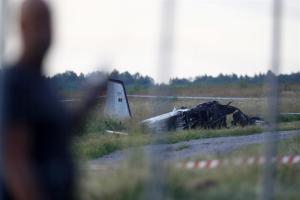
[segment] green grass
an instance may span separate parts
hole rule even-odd
[[[166,167],[160,166],[160,174],[163,174],[164,194],[164,199],[173,200],[185,199],[189,200],[204,199],[258,199],[261,193],[262,173],[262,166],[229,167],[225,167],[209,170],[186,170],[175,168],[173,164]],[[82,177],[80,193],[81,199],[114,199],[118,200],[141,199],[145,199],[147,192],[146,188],[152,180],[153,175],[149,169],[149,164],[141,152],[139,152],[114,170],[95,171],[91,171],[87,173]],[[299,188],[300,186],[300,165],[296,166],[282,166],[278,167],[275,179],[275,199],[298,199],[300,194]],[[247,157],[255,155],[261,155],[264,148],[263,145],[251,145],[238,150],[224,156],[212,156],[209,158],[232,158],[238,156],[243,157]],[[296,137],[278,143],[278,155],[295,154],[300,154],[300,137]]]
[[[149,135],[142,136],[136,135],[125,136],[109,135],[105,135],[96,133],[92,133],[85,136],[75,138],[73,150],[74,149],[75,156],[86,159],[91,159],[95,158],[114,152],[114,151],[130,147],[138,146],[148,144],[150,143],[151,139]]]
[[[227,96],[236,97],[259,97],[267,95],[266,86],[260,84],[256,85],[250,85],[245,82],[241,82],[240,84],[230,84],[206,85],[204,84],[187,86],[189,85],[177,86],[164,86],[147,88],[137,87],[131,88],[133,87],[128,87],[128,93],[133,94],[142,94],[159,95],[163,95],[167,94],[175,96],[220,96],[229,97]],[[299,92],[300,84],[289,85],[281,86],[279,90],[281,96],[288,97],[293,97],[297,95],[299,96]]]
[[[232,166],[230,167],[224,167],[213,170],[188,170],[184,171],[176,169],[171,170],[168,180],[171,195],[171,199],[179,199],[182,197],[186,197],[183,199],[197,199],[201,197],[203,199],[258,199],[261,192],[261,184],[262,166],[246,166],[237,168],[237,167]],[[275,199],[298,199],[300,194],[298,189],[300,186],[300,166],[278,166],[275,181]],[[249,157],[255,155],[263,155],[264,145],[250,145],[226,155],[211,156],[208,158],[229,159],[236,157]],[[279,142],[277,147],[278,155],[300,155],[300,137],[296,137],[294,138]],[[194,159],[207,159],[202,156]]]
[[[104,134],[100,132],[91,133],[80,137],[75,138],[74,145],[74,151],[76,156],[86,159],[93,159],[101,156],[106,155],[115,151],[130,147],[134,147],[153,143],[154,141],[157,143],[163,143],[168,144],[175,143],[197,139],[211,138],[215,137],[234,136],[238,136],[254,134],[262,132],[263,130],[262,128],[253,126],[243,128],[239,127],[227,129],[213,130],[189,130],[185,131],[173,132],[159,136],[157,135],[154,136],[150,134],[144,134],[140,132],[132,133],[128,136],[121,136],[108,134]],[[291,130],[300,129],[300,121],[293,122],[281,123],[279,129],[282,130]]]
[[[262,167],[254,167],[238,168],[234,167],[230,169],[228,168],[221,171],[184,171],[184,172],[176,170],[169,175],[168,180],[169,198],[172,199],[244,199],[259,199],[259,195],[261,194],[261,183]],[[300,185],[300,172],[299,167],[280,167],[277,172],[275,184],[275,199],[298,199],[300,194],[298,189]]]
[[[248,127],[242,128],[241,127],[237,127],[228,129],[210,130],[205,130],[201,129],[197,130],[189,130],[171,133],[165,136],[163,136],[157,141],[160,143],[175,143],[197,139],[212,138],[216,137],[233,136],[239,136],[253,134],[258,133],[263,131],[263,129],[258,127],[252,126]]]
[[[147,181],[147,168],[144,163],[138,165],[135,160],[134,165],[131,161],[131,165],[125,164],[120,167],[119,170],[92,171],[82,174],[79,184],[79,190],[77,190],[79,199],[86,200],[96,200],[100,199],[123,200],[144,199],[145,196],[144,191],[145,185]]]
[[[89,116],[86,123],[85,124],[82,131],[83,132],[82,134],[88,133],[101,132],[105,132],[105,130],[122,131],[126,130],[127,128],[125,124],[117,120],[108,118],[104,118],[98,115],[92,114],[94,115]]]
[[[177,143],[183,141],[187,141],[195,139],[207,138],[225,136],[231,136],[246,135],[251,134],[258,133],[262,131],[262,129],[257,127],[249,127],[245,128],[224,129],[216,130],[193,130],[170,133],[161,136],[155,135],[138,133],[127,136],[122,136],[99,133],[92,133],[76,138],[74,144],[75,144],[74,149],[76,155],[84,158],[91,159],[95,158],[114,152],[114,151],[130,147],[134,147],[153,143],[155,139],[156,143]]]
[[[283,141],[279,142],[277,146],[278,155],[295,155],[300,154],[300,137],[296,137]],[[230,156],[235,157],[245,155],[260,155],[264,150],[264,146],[262,145],[251,145],[236,151],[230,154]]]
[[[279,121],[282,122],[287,122],[296,121],[300,121],[300,115],[282,115],[279,117]]]
[[[74,151],[76,156],[81,159],[93,159],[123,149],[154,143],[176,143],[189,140],[215,137],[248,135],[263,132],[262,128],[253,126],[242,128],[241,127],[217,130],[192,130],[168,133],[163,135],[154,137],[150,134],[144,134],[140,127],[139,121],[172,110],[174,106],[178,108],[182,106],[192,107],[205,101],[173,99],[169,100],[155,99],[141,99],[129,98],[129,102],[134,119],[121,123],[116,121],[103,119],[97,115],[102,110],[96,109],[94,115],[90,117],[81,136],[74,139]],[[202,171],[188,170],[180,170],[170,166],[165,169],[162,165],[160,170],[165,182],[164,186],[165,200],[189,199],[257,199],[261,191],[261,179],[262,167],[231,168],[226,167],[221,170],[206,170]],[[144,153],[137,148],[134,155],[129,155],[129,159],[122,163],[115,169],[82,172],[78,192],[80,199],[112,199],[116,200],[145,199],[147,192],[146,188],[153,180],[153,174],[149,167],[149,161]],[[171,91],[171,95],[204,96],[228,96],[261,97],[264,89],[251,87],[241,89],[239,85],[232,87],[211,87],[175,88]],[[276,177],[276,199],[299,199],[300,177],[300,167],[280,167]],[[300,112],[299,87],[295,89],[281,91],[282,96],[280,100],[281,105],[280,112]],[[263,98],[258,100],[235,101],[231,104],[238,107],[247,114],[253,115],[266,116],[267,99]],[[233,158],[237,156],[246,157],[254,155],[261,155],[264,148],[264,145],[251,145],[228,154],[222,155],[198,156],[193,159]],[[278,154],[300,154],[300,137],[278,142]],[[289,130],[300,129],[300,120],[298,116],[280,116],[280,130]],[[129,136],[121,136],[106,134],[106,129],[115,130],[120,130],[128,132]],[[131,92],[143,94],[151,94],[156,91],[149,90],[145,91],[134,87]],[[177,146],[178,151],[189,147],[184,144]],[[228,100],[220,102],[226,104]]]

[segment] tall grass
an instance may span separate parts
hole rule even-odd
[[[264,85],[260,84],[251,85],[244,82],[239,83],[241,84],[226,84],[206,85],[203,84],[201,85],[168,86],[162,86],[150,88],[129,88],[129,94],[142,94],[159,95],[163,95],[167,94],[175,96],[205,96],[212,97],[216,96],[221,97],[265,97],[267,93],[266,92],[266,88]],[[291,98],[299,97],[300,93],[300,84],[286,84],[284,85],[280,85],[280,88],[279,88],[281,96]]]
[[[168,165],[164,171],[164,195],[165,199],[173,200],[188,199],[186,200],[203,199],[258,199],[261,192],[261,182],[262,166],[247,166],[239,167],[231,166],[208,170],[184,170],[173,167],[176,165]],[[123,163],[116,169],[93,171],[89,171],[82,177],[80,193],[81,199],[114,199],[118,200],[139,199],[145,199],[146,195],[146,187],[151,176],[149,166],[143,156],[137,155],[130,160]],[[282,166],[277,169],[275,181],[275,199],[298,199],[300,194],[299,190],[300,182],[300,166]],[[278,155],[295,154],[300,154],[300,137],[294,138],[279,142],[278,147]],[[261,155],[263,145],[254,145],[245,147],[226,156],[226,158],[232,158],[238,156],[243,157],[247,157],[255,155]],[[165,166],[161,165],[162,169]]]
[[[211,138],[229,136],[237,136],[248,135],[262,132],[264,129],[259,127],[253,126],[243,128],[239,127],[229,129],[211,130],[189,130],[176,132],[172,132],[161,135],[157,135],[154,139],[153,135],[140,132],[134,132],[127,136],[123,136],[107,134],[101,132],[97,133],[98,132],[91,133],[75,138],[74,143],[74,152],[76,156],[87,159],[93,159],[101,156],[106,155],[115,151],[131,147],[135,147],[153,143],[168,144],[175,143],[197,139]],[[282,130],[291,130],[300,129],[300,122],[295,122],[281,123],[279,129]]]
[[[122,122],[115,120],[103,118],[100,113],[104,113],[100,104],[89,117],[86,124],[81,137],[75,138],[74,147],[75,154],[89,159],[99,157],[121,149],[153,143],[152,135],[144,134],[140,127],[140,122],[144,119],[158,115],[166,112],[170,112],[174,106],[178,108],[182,106],[191,107],[204,102],[203,100],[190,100],[172,99],[168,100],[156,99],[147,99],[129,98],[129,102],[132,113],[132,119]],[[192,130],[169,133],[161,136],[156,141],[163,143],[173,143],[195,139],[225,136],[237,136],[258,133],[264,130],[258,127],[249,127],[243,128],[237,127],[235,128],[216,130]],[[237,107],[247,114],[251,115],[266,116],[267,99],[263,98],[262,99],[254,100],[235,101],[231,104]],[[285,130],[300,129],[300,120],[299,116],[281,116],[279,120],[282,122],[280,129]],[[297,98],[281,98],[281,112],[300,112],[300,103]],[[105,130],[125,131],[130,134],[126,137],[107,134]],[[224,104],[229,102],[227,101],[221,101]]]

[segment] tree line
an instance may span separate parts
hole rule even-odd
[[[269,71],[266,73],[255,74],[254,76],[242,75],[239,76],[235,74],[225,75],[221,73],[217,76],[208,76],[210,75],[197,76],[194,78],[189,79],[183,78],[176,78],[170,79],[169,84],[175,86],[179,86],[184,85],[182,86],[193,85],[213,85],[234,84],[260,85],[266,83],[267,77],[271,77],[276,75],[270,71]],[[299,84],[300,82],[300,72],[296,73],[286,74],[281,74],[277,76],[280,85],[281,84]]]
[[[77,74],[75,72],[71,71],[65,71],[67,72],[57,74],[52,77],[47,77],[48,80],[52,82],[56,88],[56,89],[64,91],[75,91],[80,89],[88,82],[93,80],[94,79],[100,79],[109,77],[109,78],[121,80],[123,81],[126,87],[138,87],[147,88],[151,87],[155,85],[154,79],[149,76],[144,76],[139,73],[132,74],[127,71],[120,73],[118,70],[114,70],[110,73],[103,72],[101,71],[97,71],[84,75],[83,73]]]
[[[230,84],[261,85],[265,83],[267,78],[271,76],[276,76],[270,71],[263,73],[257,74],[253,76],[230,74],[222,74],[222,73],[217,76],[213,76],[207,75],[197,76],[193,78],[174,78],[170,79],[168,84],[160,84],[155,82],[153,78],[147,75],[142,75],[139,73],[132,74],[127,71],[123,72],[119,72],[118,70],[114,70],[109,73],[98,71],[94,72],[84,75],[83,73],[77,74],[72,71],[66,71],[66,72],[57,74],[52,77],[47,77],[48,80],[54,83],[58,90],[71,91],[79,90],[85,83],[89,80],[95,79],[103,77],[109,77],[115,79],[122,80],[127,88],[149,88],[155,86],[165,85],[166,86],[178,87],[204,85],[219,85]],[[300,72],[296,73],[278,75],[278,79],[280,84],[300,84]]]

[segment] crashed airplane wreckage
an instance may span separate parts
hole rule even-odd
[[[175,109],[171,112],[167,113],[147,119],[141,122],[142,126],[151,132],[156,133],[179,130],[194,129],[199,128],[208,129],[227,128],[227,116],[232,114],[232,119],[231,126],[243,126],[258,124],[260,125],[266,123],[259,117],[251,117],[245,114],[238,108],[230,105],[231,102],[226,105],[221,104],[215,100],[210,102],[202,103],[190,109],[183,107],[179,109]],[[108,91],[104,111],[105,115],[111,118],[122,120],[131,118],[131,113],[125,88],[123,82],[119,80],[110,79],[108,85]]]
[[[215,100],[210,102],[202,103],[190,109],[183,107],[179,109],[175,109],[171,112],[148,119],[142,121],[142,125],[147,129],[155,133],[170,131],[192,129],[201,128],[205,129],[209,129],[228,128],[227,123],[227,116],[232,114],[231,126],[242,126],[242,127],[250,125],[261,125],[265,123],[260,117],[251,117],[245,114],[238,108],[230,105],[231,102],[226,105],[221,104]]]

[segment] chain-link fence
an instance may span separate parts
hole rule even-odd
[[[276,133],[278,129],[279,107],[279,90],[278,77],[276,76],[268,76],[265,85],[267,89],[267,114],[265,119],[268,123],[265,129],[264,137],[265,151],[260,153],[265,155],[265,159],[264,166],[261,175],[262,180],[260,188],[261,188],[259,195],[261,199],[274,199],[275,186],[276,166],[273,161],[277,156],[277,148],[278,137]],[[185,1],[175,0],[161,0],[161,12],[159,46],[157,57],[157,76],[159,80],[167,80],[172,72],[175,62],[174,55],[175,37],[177,28],[176,17],[176,9]],[[142,183],[137,183],[145,186],[137,188],[143,191],[142,199],[172,199],[169,195],[170,186],[168,185],[169,177],[167,177],[168,169],[164,161],[168,159],[153,148],[148,151],[147,149],[140,154],[139,149],[134,153],[126,154],[129,160],[135,159],[136,154],[146,158],[147,166],[141,165],[150,170],[147,173],[148,180]],[[282,32],[283,27],[282,12],[284,5],[284,1],[280,0],[273,0],[271,5],[272,9],[270,44],[270,65],[269,69],[277,76],[281,72],[282,46]],[[4,67],[5,32],[6,14],[6,6],[7,2],[4,0],[0,1],[1,14],[0,31],[1,35],[0,42],[0,65]],[[164,101],[158,106],[154,100],[150,105],[150,111],[152,108],[152,113],[159,113],[161,108],[168,108],[173,106],[171,101]],[[166,132],[160,135],[155,135],[151,143],[156,144],[163,140],[165,136],[173,133]],[[205,189],[217,183],[209,180],[203,185],[198,186],[200,190]],[[166,89],[163,94],[170,97],[173,94]],[[119,177],[130,181],[131,177]],[[188,148],[184,145],[177,148]],[[200,69],[199,71],[205,72],[205,69]],[[134,194],[128,196],[134,198]],[[128,191],[132,190],[125,187]],[[148,91],[150,94],[154,91]],[[131,144],[131,141],[125,141]],[[104,179],[99,181],[105,182]],[[125,193],[127,191],[119,191]],[[3,77],[0,77],[1,82]],[[118,144],[114,143],[115,147]],[[246,179],[251,177],[244,177]],[[176,182],[176,179],[172,181]]]

